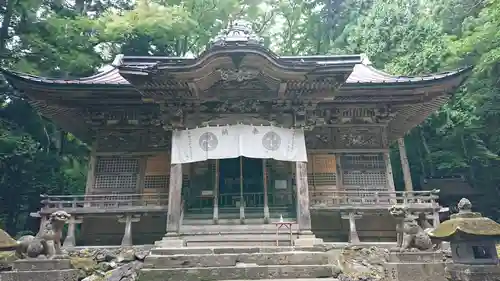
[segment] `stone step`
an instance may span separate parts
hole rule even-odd
[[[141,270],[138,281],[169,281],[173,280],[180,281],[186,280],[187,281],[226,280],[248,280],[271,279],[285,279],[308,278],[335,278],[339,275],[340,271],[337,267],[330,265],[277,265],[261,266],[248,264],[228,267],[211,267],[189,268],[156,269],[146,268]]]
[[[292,241],[297,237],[293,233],[291,237],[289,233],[280,233],[278,236],[274,233],[267,233],[263,234],[255,233],[251,233],[247,234],[239,234],[193,235],[183,235],[183,238],[186,242],[188,247],[213,246],[221,246],[225,245],[238,246],[276,246],[278,240],[279,246],[291,246],[293,242]]]
[[[325,248],[320,245],[312,247],[275,247],[277,246],[261,247],[252,246],[244,247],[194,247],[172,248],[155,248],[151,249],[151,254],[154,255],[196,255],[221,254],[256,253],[277,253],[294,251],[299,252],[324,252]]]
[[[149,255],[144,262],[144,268],[179,268],[202,267],[216,267],[235,266],[241,263],[245,264],[264,265],[326,265],[330,262],[327,253],[291,251],[290,252],[270,253],[243,253],[221,254],[186,255],[171,255],[167,256],[161,255]]]
[[[229,240],[227,241],[187,241],[187,246],[192,247],[213,247],[228,246],[241,247],[258,246],[267,247],[272,246],[276,246],[276,241],[274,240],[249,241],[244,240],[236,241]],[[279,239],[279,246],[292,246],[292,244],[289,240],[285,240]]]
[[[180,230],[182,234],[187,235],[210,234],[254,234],[252,233],[260,234],[264,233],[275,234],[277,227],[274,223],[266,224],[247,224],[243,225],[239,224],[231,225],[187,225],[183,223]],[[298,229],[298,224],[294,223],[292,226],[292,232],[297,234],[299,227]],[[287,229],[283,228],[280,229],[280,233],[287,233]]]
[[[296,237],[292,232],[291,238],[289,233],[281,233],[277,236],[275,233],[261,234],[254,233],[250,234],[225,234],[217,235],[219,234],[209,235],[182,235],[183,239],[187,241],[203,241],[207,242],[212,241],[267,241],[286,240],[290,240],[290,238],[295,239]]]
[[[318,279],[316,278],[298,278],[294,279],[280,279],[280,281],[318,281]],[[338,279],[336,278],[321,278],[321,281],[338,281]],[[260,279],[260,281],[272,281],[276,279],[274,279]],[[242,280],[230,280],[233,281],[247,281],[250,279],[244,279]],[[229,281],[227,280],[220,280],[223,281]]]

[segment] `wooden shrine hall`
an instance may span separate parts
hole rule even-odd
[[[254,33],[248,23],[238,21],[214,38],[205,51],[195,58],[136,56],[119,56],[103,71],[93,76],[70,80],[54,79],[3,70],[4,77],[34,108],[64,131],[71,133],[91,147],[85,194],[65,195],[42,195],[43,207],[36,213],[43,220],[54,210],[63,209],[72,214],[65,246],[84,245],[151,244],[174,246],[191,246],[224,243],[234,245],[275,243],[276,221],[289,222],[293,233],[291,242],[286,234],[278,236],[281,242],[303,245],[329,241],[395,241],[395,222],[388,218],[388,208],[394,204],[404,204],[412,211],[426,213],[436,224],[437,194],[432,191],[413,191],[405,150],[400,153],[406,180],[405,191],[395,191],[388,145],[398,140],[404,146],[402,137],[445,103],[471,72],[467,69],[418,77],[394,76],[375,69],[363,55],[294,56],[278,56],[263,45],[263,40]]]

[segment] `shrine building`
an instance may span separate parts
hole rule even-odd
[[[394,204],[405,204],[411,211],[424,213],[437,224],[438,196],[434,191],[413,191],[403,138],[405,134],[446,103],[470,73],[469,68],[443,73],[416,77],[394,76],[375,69],[364,55],[278,56],[263,45],[263,41],[243,22],[238,22],[213,39],[205,51],[196,58],[136,56],[117,56],[112,65],[94,76],[71,80],[53,79],[3,70],[4,77],[38,112],[91,147],[85,195],[42,194],[43,207],[37,213],[43,221],[53,211],[63,209],[72,215],[64,246],[153,244],[171,246],[194,246],[218,244],[247,245],[280,243],[301,245],[330,242],[396,241],[395,224],[387,210]],[[400,145],[406,191],[395,191],[388,145],[398,141]],[[276,236],[280,221],[290,222],[292,237],[285,231]]]

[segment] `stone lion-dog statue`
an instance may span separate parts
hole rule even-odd
[[[52,258],[64,255],[61,248],[62,231],[64,226],[71,217],[71,215],[64,211],[59,210],[52,213],[47,220],[42,225],[40,230],[36,236],[28,235],[23,236],[17,240],[18,245],[16,249],[16,255],[19,258],[37,258],[43,256],[47,258]]]

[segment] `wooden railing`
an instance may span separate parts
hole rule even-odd
[[[310,206],[315,209],[330,208],[350,206],[365,206],[369,207],[372,206],[389,207],[393,205],[420,206],[425,207],[437,207],[438,194],[434,191],[426,191],[398,192],[381,191],[377,192],[373,191],[322,191],[320,192],[310,192]]]
[[[242,199],[240,193],[226,193],[218,195],[218,205],[220,209],[229,208],[239,208],[241,201],[245,202],[245,207],[249,207],[264,208],[264,192],[258,193],[244,193]],[[268,193],[268,207],[287,207],[293,205],[295,201],[295,195],[288,191]],[[196,209],[213,208],[213,196],[197,196],[191,199],[187,199],[187,209]]]
[[[105,210],[114,209],[121,209],[138,207],[159,206],[167,206],[168,202],[168,194],[130,194],[114,193],[112,194],[80,195],[41,195],[42,210],[65,209],[101,209]]]
[[[314,209],[332,209],[350,207],[386,208],[396,204],[410,206],[431,207],[438,207],[437,201],[438,197],[437,193],[432,191],[394,192],[382,191],[378,192],[370,191],[310,191],[310,206]],[[59,209],[75,211],[86,210],[90,211],[123,210],[155,208],[159,210],[162,208],[166,210],[168,203],[168,194],[131,194],[115,193],[113,194],[79,195],[41,195],[42,211],[48,212]],[[285,192],[268,193],[268,204],[270,208],[277,207],[290,207],[295,204],[296,196],[290,192]],[[219,208],[237,208],[241,199],[240,194],[219,194],[218,202]],[[264,206],[264,193],[244,193],[243,198],[246,208],[256,207],[260,208]],[[186,209],[204,209],[213,207],[213,197],[201,196],[190,202],[186,202]]]

